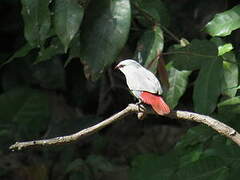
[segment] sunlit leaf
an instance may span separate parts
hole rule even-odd
[[[54,20],[55,28],[55,30],[59,38],[63,44],[64,46],[65,52],[67,51],[69,44],[74,37],[78,30],[83,18],[84,10],[82,6],[75,0],[57,0],[56,3]]]
[[[194,87],[193,97],[194,107],[195,111],[200,113],[207,114],[213,112],[216,106],[217,100],[221,92],[221,86],[223,75],[223,64],[221,59],[219,58],[215,58],[217,59],[211,59],[201,67],[199,74]]]
[[[229,52],[223,55],[224,62],[223,60],[223,69],[224,79],[222,82],[222,93],[231,97],[233,97],[235,96],[237,92],[237,88],[233,88],[236,87],[238,84],[238,77],[239,79],[238,73],[239,73],[237,61],[234,53],[233,52]]]
[[[46,38],[48,37],[50,29],[51,22],[50,21],[50,12],[48,7],[51,0],[21,0],[22,4],[22,14],[24,22],[24,34],[26,39],[30,45],[34,47],[38,47],[42,46]]]
[[[87,11],[85,21],[82,25],[81,38],[81,50],[80,52],[81,56],[81,60],[85,66],[85,75],[94,79],[97,79],[103,72],[106,67],[116,60],[117,56],[124,45],[127,39],[130,26],[130,17],[131,13],[130,4],[129,0],[117,0],[113,1],[109,0],[103,0],[96,6],[97,0],[90,1]]]
[[[226,43],[228,44],[225,44],[221,46],[218,47],[218,53],[220,56],[232,50],[233,48],[232,44],[230,43]]]
[[[221,56],[228,52],[231,52],[229,51],[233,50],[233,45],[230,43],[225,43],[223,39],[219,37],[212,37],[210,41],[214,43],[215,43],[218,48],[218,56]]]
[[[218,55],[224,60],[223,63],[223,73],[224,77],[222,83],[222,93],[231,97],[235,96],[236,92],[237,92],[237,88],[235,88],[238,84],[238,68],[237,61],[235,55],[231,50],[233,49],[232,44],[226,43],[224,42],[222,38],[216,37],[212,37],[211,40],[213,42],[218,46]]]
[[[226,36],[230,34],[231,34],[232,31],[237,29],[240,28],[240,5],[237,5],[231,9],[221,13],[215,15],[215,16],[205,27],[205,31],[211,35],[212,36]]]

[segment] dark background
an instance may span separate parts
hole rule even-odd
[[[95,134],[83,139],[77,143],[51,147],[46,147],[15,152],[10,152],[8,147],[16,141],[20,141],[46,138],[70,134],[94,124],[125,108],[128,104],[136,101],[128,92],[123,75],[119,72],[113,70],[114,64],[106,70],[103,76],[97,81],[92,82],[86,79],[83,72],[83,67],[78,58],[73,59],[67,67],[63,66],[68,55],[57,55],[52,60],[33,65],[30,60],[35,57],[36,52],[34,50],[24,58],[18,58],[0,69],[0,93],[17,91],[15,98],[10,99],[0,96],[7,99],[1,105],[0,114],[0,179],[27,179],[31,180],[50,179],[110,179],[119,180],[129,179],[129,172],[134,158],[141,154],[164,154],[170,151],[189,127],[196,125],[185,121],[180,122],[162,117],[150,115],[142,121],[137,120],[136,115],[129,116],[120,121],[115,123]],[[184,37],[190,40],[194,38],[209,38],[201,29],[217,12],[221,12],[236,5],[238,1],[231,1],[221,0],[217,1],[167,0],[165,2],[172,16],[170,30],[179,37]],[[0,0],[0,62],[4,62],[13,55],[15,51],[25,44],[23,20],[21,14],[21,3],[17,0]],[[119,60],[132,56],[139,34],[131,29],[130,37],[124,50],[120,55]],[[190,85],[181,100],[177,108],[192,111],[192,86]],[[36,115],[25,121],[19,117],[31,116],[27,114],[17,114],[18,110],[28,106],[33,108],[29,110]],[[239,52],[239,31],[235,31],[232,35],[230,40],[235,44],[235,50]],[[174,40],[166,34],[165,49],[172,45]],[[16,114],[7,113],[9,106],[16,109]],[[196,78],[196,71],[190,77],[190,83]]]

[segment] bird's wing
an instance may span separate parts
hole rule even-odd
[[[160,84],[158,80],[153,73],[142,67],[136,69],[132,69],[128,72],[128,76],[126,76],[127,83],[129,87],[130,90],[139,91],[145,91],[156,94],[160,94],[162,93],[162,89]]]

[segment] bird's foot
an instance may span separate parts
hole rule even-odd
[[[142,102],[139,100],[136,104],[138,107],[138,111],[140,112],[144,112],[146,109]]]
[[[139,112],[137,114],[139,120],[145,119],[144,118],[146,114],[145,112],[146,110],[145,106],[143,105],[141,101],[139,101],[139,102],[135,104],[138,106],[138,110]]]

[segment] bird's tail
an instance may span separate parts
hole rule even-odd
[[[140,96],[141,100],[145,103],[151,105],[154,111],[160,115],[164,115],[170,113],[170,109],[168,105],[166,104],[161,96],[157,95],[147,92],[142,92]]]

